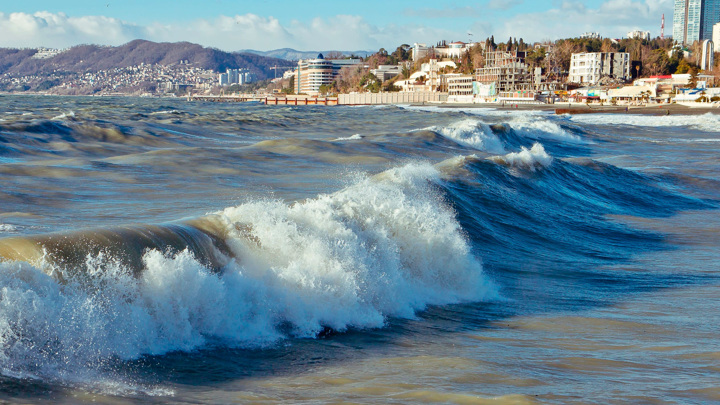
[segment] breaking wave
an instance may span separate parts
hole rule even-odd
[[[274,200],[249,202],[181,225],[204,231],[197,247],[222,237],[227,261],[212,267],[195,248],[157,249],[169,232],[181,232],[170,226],[153,232],[139,230],[149,242],[136,264],[110,249],[86,250],[88,233],[66,236],[63,247],[51,253],[35,240],[0,240],[0,245],[31,246],[27,260],[6,260],[0,263],[0,370],[4,375],[48,379],[98,381],[98,373],[107,372],[114,360],[128,360],[175,351],[189,351],[213,344],[237,347],[264,347],[286,338],[316,336],[328,327],[337,331],[382,327],[389,317],[413,318],[416,312],[430,305],[490,299],[497,293],[484,275],[480,261],[473,255],[453,211],[444,203],[436,189],[441,174],[430,164],[412,164],[357,181],[343,191],[292,204]],[[113,235],[128,235],[128,231],[97,235],[93,244],[115,246]],[[84,256],[69,251],[74,245]]]
[[[502,141],[493,131],[489,125],[478,120],[472,119],[467,119],[452,124],[448,126],[438,127],[430,127],[425,129],[432,131],[466,146],[491,153],[505,153],[505,149]]]
[[[543,146],[539,143],[535,143],[530,149],[521,146],[521,152],[513,152],[503,156],[496,156],[489,158],[495,162],[501,164],[505,164],[512,167],[529,169],[529,170],[534,171],[540,168],[544,168],[548,167],[552,164],[553,158],[547,154]]]

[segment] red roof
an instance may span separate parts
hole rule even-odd
[[[670,75],[662,75],[660,76],[651,76],[648,78],[665,79],[672,79],[672,76]]]

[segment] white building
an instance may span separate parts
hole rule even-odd
[[[649,31],[634,30],[627,33],[627,38],[632,39],[639,39],[648,41],[651,39],[651,35]]]
[[[569,82],[584,84],[594,84],[598,82],[604,77],[610,77],[615,79],[628,80],[631,78],[629,53],[606,53],[596,52],[594,53],[580,53],[572,54],[570,66]]]
[[[347,67],[356,66],[362,64],[362,59],[344,59],[328,60],[324,59],[323,55],[319,54],[317,58],[298,61],[298,66],[296,70],[295,91],[298,94],[318,95],[320,91],[320,87],[324,85],[327,86],[331,85],[340,72],[343,67]]]
[[[581,35],[580,34],[580,38],[598,39],[602,39],[602,38],[599,33],[595,32],[586,32]]]
[[[382,83],[394,77],[400,75],[402,67],[399,65],[379,65],[377,69],[371,69],[370,72],[378,78]]]
[[[430,48],[426,45],[428,44],[420,43],[414,43],[412,49],[412,57],[413,61],[417,61],[423,58],[428,55],[429,49]]]
[[[715,48],[715,52],[720,52],[720,22],[719,22],[713,26],[713,31],[712,40],[714,44]]]
[[[447,58],[454,59],[459,59],[475,45],[475,43],[466,43],[459,41],[453,42],[446,45],[436,47],[435,50],[436,57],[439,59]]]
[[[446,83],[448,91],[448,102],[456,102],[473,103],[473,75],[451,74],[442,75],[442,80]]]

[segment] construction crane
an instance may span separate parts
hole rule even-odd
[[[275,71],[275,79],[277,79],[277,70],[280,69],[284,69],[284,67],[281,67],[277,65],[274,66],[269,68],[270,69]]]

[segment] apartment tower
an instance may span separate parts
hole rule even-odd
[[[674,6],[673,23],[673,38],[678,44],[689,45],[696,41],[708,39],[712,39],[712,35],[713,25],[720,22],[720,0],[675,0]]]

